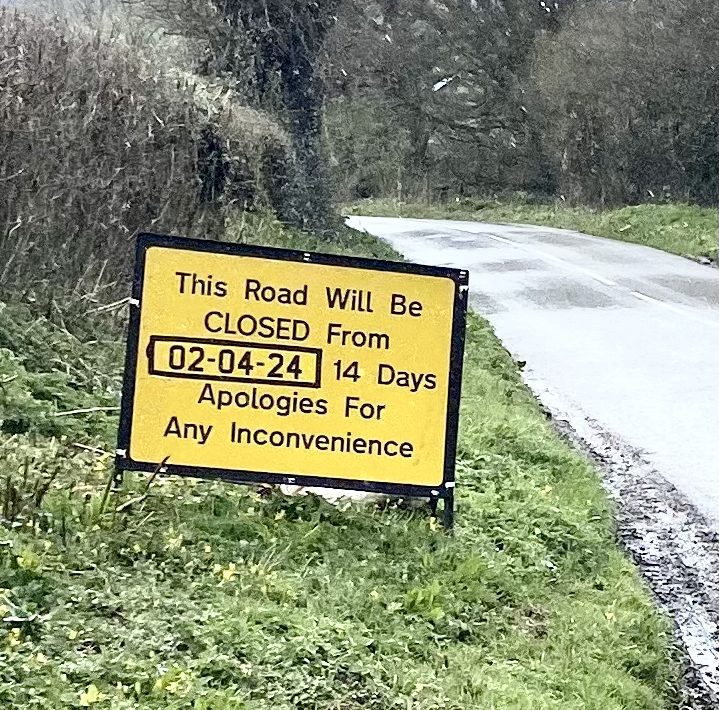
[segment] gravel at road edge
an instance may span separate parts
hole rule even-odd
[[[551,418],[556,429],[596,463],[602,475],[605,487],[615,503],[617,532],[620,541],[636,564],[660,606],[673,620],[678,644],[684,660],[684,685],[681,691],[681,710],[711,710],[719,707],[719,535],[686,498],[647,463],[642,454],[558,395],[526,371],[523,377]]]

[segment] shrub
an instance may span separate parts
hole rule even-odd
[[[71,291],[78,300],[114,296],[114,284],[127,282],[133,236],[140,230],[168,231],[199,236],[218,236],[223,228],[225,207],[238,201],[251,206],[281,188],[285,154],[282,132],[257,112],[232,105],[232,98],[223,88],[204,85],[197,77],[167,70],[120,35],[74,27],[66,20],[29,16],[0,8],[0,132],[3,148],[0,158],[0,296],[52,302],[55,293]]]

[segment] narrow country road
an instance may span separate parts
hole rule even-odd
[[[715,530],[719,530],[719,271],[651,248],[551,228],[432,220],[350,217],[349,226],[380,236],[411,261],[468,269],[470,273],[470,306],[489,319],[514,358],[527,361],[526,376],[541,399],[544,390],[563,403],[563,410],[596,423],[634,449],[663,477],[673,484],[704,514]]]

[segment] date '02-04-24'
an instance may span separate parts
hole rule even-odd
[[[288,385],[316,388],[320,387],[321,359],[322,354],[319,349],[290,346],[264,346],[251,343],[214,339],[206,339],[165,336],[151,336],[147,349],[149,374],[168,377]]]

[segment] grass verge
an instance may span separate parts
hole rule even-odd
[[[345,209],[348,214],[447,219],[504,223],[524,223],[570,229],[589,234],[645,245],[690,258],[716,259],[718,219],[717,210],[684,204],[647,204],[613,209],[597,210],[584,207],[571,207],[557,203],[547,205],[518,202],[500,202],[464,199],[459,202],[438,204],[400,202],[390,199],[358,201]]]
[[[127,475],[122,492],[107,496],[114,413],[106,411],[58,417],[53,415],[118,400],[121,348],[115,343],[86,343],[18,308],[0,310],[0,478],[5,521],[0,548],[0,706],[5,708],[94,706],[100,708],[330,710],[410,708],[414,710],[523,709],[657,710],[670,707],[677,678],[668,623],[655,610],[634,569],[615,545],[610,510],[594,470],[555,435],[521,380],[514,364],[485,321],[473,316],[469,321],[458,466],[458,523],[455,536],[447,537],[423,511],[407,510],[395,502],[383,507],[333,506],[315,497],[286,498],[226,484]],[[285,233],[270,222],[238,225],[235,237],[304,249],[329,246],[309,237]],[[386,246],[347,232],[335,246],[373,256],[387,256]]]

